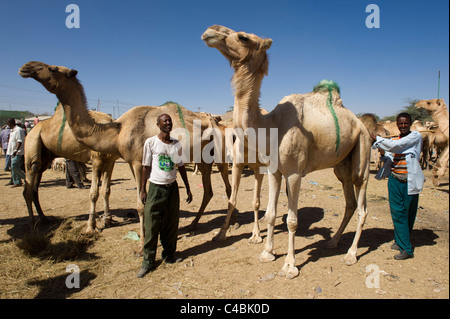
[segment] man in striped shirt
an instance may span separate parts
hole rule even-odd
[[[375,140],[373,148],[379,148],[385,152],[384,160],[389,159],[392,163],[388,183],[389,200],[391,215],[394,223],[395,241],[391,248],[401,251],[393,257],[397,260],[403,260],[413,257],[413,250],[410,239],[411,234],[417,213],[419,194],[422,190],[425,179],[419,163],[422,146],[422,137],[419,132],[410,130],[412,122],[411,114],[405,113],[399,113],[396,120],[400,135],[391,139],[384,138],[371,134],[372,139]]]

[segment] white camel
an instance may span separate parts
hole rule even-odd
[[[201,37],[208,46],[218,49],[230,62],[234,70],[232,83],[235,90],[234,117],[234,125],[243,129],[252,128],[264,128],[269,135],[270,128],[278,128],[278,171],[269,173],[269,201],[265,217],[268,221],[266,242],[264,250],[260,256],[261,261],[271,261],[275,259],[273,248],[274,226],[282,175],[286,180],[288,192],[288,214],[287,221],[289,233],[288,250],[280,275],[292,278],[298,276],[299,271],[295,264],[295,256],[294,245],[297,226],[297,212],[301,178],[310,172],[334,166],[334,172],[343,185],[346,202],[345,216],[337,232],[329,242],[328,247],[336,247],[339,239],[355,210],[358,212],[358,223],[354,241],[343,260],[349,265],[357,262],[357,246],[366,216],[366,192],[369,173],[369,161],[371,144],[368,132],[360,120],[347,109],[343,107],[338,88],[328,85],[318,87],[315,93],[289,95],[284,98],[273,111],[266,115],[262,115],[259,109],[259,100],[261,83],[268,70],[267,52],[273,41],[243,32],[237,32],[225,27],[216,25],[207,29]],[[232,185],[239,179],[236,175],[237,170],[233,167]],[[270,135],[265,138],[270,141]]]

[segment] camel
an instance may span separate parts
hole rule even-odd
[[[215,128],[215,123],[212,117],[198,115],[175,103],[169,103],[160,107],[154,106],[137,106],[129,110],[115,121],[107,124],[97,123],[89,114],[86,109],[87,104],[83,88],[76,76],[78,71],[62,66],[48,65],[41,62],[32,61],[23,65],[19,71],[19,75],[25,78],[32,78],[41,83],[49,92],[54,93],[62,104],[69,124],[77,140],[82,144],[93,150],[122,158],[130,165],[136,182],[137,190],[137,209],[140,221],[139,233],[140,239],[137,253],[141,255],[144,241],[144,235],[143,214],[144,206],[140,199],[140,184],[141,179],[143,146],[146,139],[151,136],[158,134],[159,130],[156,124],[156,117],[165,112],[172,117],[174,130],[172,136],[176,139],[175,130],[185,137],[181,140],[185,154],[189,154],[188,161],[196,161],[202,174],[202,178],[204,189],[203,200],[199,211],[201,215],[213,195],[211,184],[211,168],[213,163],[206,163],[198,159],[199,154],[194,154],[193,150],[194,144],[194,120],[199,120],[201,133],[211,128]],[[225,184],[227,196],[231,193],[231,187],[228,181],[228,168],[226,163],[217,164]],[[210,142],[201,140],[200,150]]]
[[[447,139],[447,145],[443,151],[438,158],[436,163],[433,168],[433,184],[438,187],[440,184],[439,180],[445,173],[449,163],[449,148],[448,144],[449,134],[449,113],[446,104],[443,99],[433,99],[431,100],[421,100],[415,104],[416,108],[426,110],[428,114],[432,117],[434,121],[439,127],[439,129]]]
[[[90,205],[89,218],[87,224],[86,233],[91,234],[98,230],[95,219],[96,213],[96,203],[99,196],[99,192],[100,178],[102,178],[102,194],[104,201],[104,208],[103,221],[105,226],[110,225],[112,219],[109,212],[109,202],[111,177],[115,162],[118,157],[93,151],[78,142],[75,138],[70,128],[66,123],[66,118],[61,104],[58,104],[54,115],[50,118],[39,122],[28,134],[25,140],[25,172],[26,174],[23,195],[25,199],[31,223],[34,224],[32,201],[39,216],[39,221],[46,219],[39,202],[38,190],[42,175],[55,158],[60,157],[66,158],[82,162],[92,161],[92,180],[90,190]],[[90,116],[100,123],[109,123],[113,121],[111,117],[104,113],[89,111]]]
[[[366,208],[366,193],[369,174],[369,160],[371,144],[369,133],[360,120],[342,105],[337,85],[329,83],[316,87],[315,93],[293,94],[282,99],[275,109],[266,115],[262,115],[259,110],[259,99],[262,80],[268,71],[268,60],[266,52],[272,44],[272,39],[263,39],[253,34],[237,32],[223,26],[215,25],[203,32],[202,39],[209,47],[215,48],[228,59],[234,71],[232,82],[235,97],[233,118],[235,126],[243,129],[252,128],[264,128],[269,135],[269,128],[278,128],[278,148],[277,157],[278,164],[274,172],[269,170],[269,201],[265,217],[268,222],[265,247],[259,258],[263,262],[273,261],[275,257],[273,249],[274,227],[282,175],[285,179],[288,191],[288,212],[287,223],[289,234],[287,255],[279,275],[291,278],[298,276],[299,271],[295,264],[294,240],[297,227],[297,208],[302,177],[312,171],[333,167],[336,175],[343,184],[346,202],[345,216],[337,232],[328,243],[328,247],[335,247],[356,208],[358,212],[358,224],[353,243],[343,260],[349,265],[356,263],[357,245],[367,213]],[[232,185],[240,178],[234,175],[237,171],[233,165]]]
[[[367,114],[363,114],[360,118],[361,122],[364,124],[368,131],[376,135],[383,137],[385,137],[389,136],[389,132],[385,129],[382,123],[378,122],[374,114],[370,113],[365,113]],[[376,169],[379,169],[381,165],[379,149],[372,149],[371,152],[371,159],[373,159],[375,166]]]
[[[425,126],[418,120],[417,120],[413,122],[411,126],[411,130],[414,130],[420,132],[422,136],[423,144],[422,153],[420,161],[422,170],[423,169],[427,169],[426,168],[430,163],[434,141],[435,132],[433,132]]]

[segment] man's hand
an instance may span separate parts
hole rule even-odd
[[[140,193],[140,198],[142,203],[145,205],[147,196],[147,192],[144,188]]]
[[[18,151],[16,150],[14,150],[12,154],[12,158],[14,158],[17,154]]]
[[[374,133],[369,133],[371,138],[373,140],[372,144],[373,143],[377,140],[377,135],[372,134]]]

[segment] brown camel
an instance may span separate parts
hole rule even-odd
[[[102,178],[102,194],[104,201],[104,211],[103,220],[106,226],[111,223],[111,217],[109,211],[109,203],[111,176],[117,157],[93,151],[78,142],[75,138],[68,124],[66,124],[66,118],[61,104],[58,104],[54,114],[51,118],[39,122],[28,134],[25,140],[25,170],[26,174],[23,194],[26,202],[29,215],[33,224],[34,222],[32,201],[40,218],[46,220],[39,202],[38,189],[43,172],[47,169],[55,157],[62,157],[82,162],[92,161],[92,178],[90,192],[90,200],[91,202],[86,232],[93,233],[96,229],[95,213],[96,205],[99,195],[100,178]],[[89,111],[89,113],[98,123],[109,123],[114,122],[112,118],[106,114],[98,112]]]
[[[199,121],[199,137],[195,139],[197,141],[201,140],[200,150],[210,142],[200,138],[204,131],[211,128],[215,128],[215,123],[211,116],[200,116],[186,109],[175,103],[169,103],[163,106],[136,106],[125,113],[113,123],[104,124],[95,122],[86,109],[86,100],[83,88],[76,77],[77,71],[61,66],[48,65],[41,62],[32,61],[20,67],[19,74],[25,78],[32,78],[41,83],[49,92],[54,93],[62,104],[69,124],[77,140],[91,149],[100,152],[123,158],[131,166],[137,187],[137,209],[140,220],[140,239],[138,253],[141,253],[144,240],[143,210],[144,206],[140,199],[140,182],[141,178],[143,145],[147,138],[156,134],[160,131],[156,125],[156,117],[165,112],[172,117],[174,130],[171,135],[176,139],[180,133],[184,152],[189,155],[186,162],[196,161],[202,174],[204,190],[203,198],[199,213],[202,213],[213,195],[211,184],[211,168],[213,163],[205,163],[201,154],[194,154],[193,150],[194,144],[194,120]],[[231,191],[228,179],[228,167],[224,162],[218,165],[225,183],[228,197]]]
[[[444,150],[439,156],[436,163],[433,168],[433,183],[435,186],[439,186],[440,180],[445,173],[449,163],[449,148],[448,144],[449,134],[449,114],[447,106],[443,99],[433,99],[431,100],[422,100],[416,103],[416,108],[426,110],[428,114],[432,117],[434,121],[439,127],[439,129],[444,135],[447,139],[447,145]]]
[[[243,32],[237,32],[225,27],[216,25],[207,29],[202,36],[207,45],[217,49],[228,59],[235,71],[232,81],[235,90],[234,117],[234,126],[241,128],[264,128],[269,135],[269,128],[277,128],[278,158],[269,159],[279,161],[275,172],[269,172],[269,201],[266,213],[268,232],[264,251],[260,256],[261,261],[271,261],[275,259],[273,248],[274,225],[282,175],[287,183],[289,205],[287,223],[289,232],[288,253],[280,274],[289,278],[297,277],[299,271],[295,265],[294,239],[297,226],[297,212],[301,178],[310,172],[334,166],[335,174],[343,184],[346,201],[345,215],[340,227],[329,243],[329,247],[335,247],[354,211],[358,211],[358,225],[353,243],[343,260],[348,264],[356,263],[357,245],[366,216],[366,191],[369,174],[370,138],[368,131],[357,117],[343,106],[337,88],[329,83],[317,88],[314,93],[290,95],[284,98],[273,111],[266,115],[262,115],[259,109],[259,100],[261,83],[268,70],[267,52],[273,41]],[[233,166],[232,185],[238,180]]]

